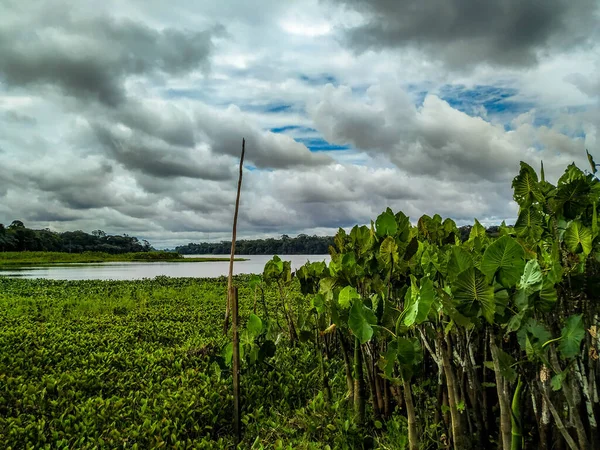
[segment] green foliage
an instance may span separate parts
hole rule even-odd
[[[477,268],[469,268],[458,275],[453,291],[454,297],[458,302],[457,308],[463,314],[468,317],[477,316],[480,311],[489,323],[493,323],[495,310],[494,290],[492,286],[488,284],[483,274]]]
[[[582,315],[573,315],[568,318],[565,325],[561,331],[560,343],[558,348],[564,358],[572,358],[579,354],[581,343],[585,335],[585,331],[582,320]]]
[[[397,233],[398,228],[394,214],[389,210],[379,215],[376,221],[376,229],[377,235],[381,237],[386,236],[393,236]]]
[[[589,255],[592,249],[592,233],[590,229],[584,226],[578,221],[573,221],[568,226],[564,235],[564,240],[567,247],[572,253],[583,253],[585,256]]]
[[[373,327],[371,326],[377,324],[377,318],[371,309],[364,305],[364,303],[358,298],[353,301],[349,316],[348,325],[353,334],[359,339],[361,344],[363,344],[370,340],[373,335]]]
[[[523,247],[515,240],[508,236],[502,236],[488,247],[484,253],[481,265],[481,270],[491,281],[495,276],[504,287],[511,287],[515,285],[519,279],[523,271],[525,264]]]
[[[350,307],[354,299],[359,299],[358,293],[354,287],[350,286],[347,286],[341,290],[338,297],[338,301],[341,307],[345,309],[350,308]]]

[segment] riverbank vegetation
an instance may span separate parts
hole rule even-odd
[[[59,252],[0,252],[0,266],[46,265],[61,264],[84,263],[121,262],[204,262],[229,261],[229,258],[221,257],[184,258],[181,254],[173,252],[151,251],[145,252],[114,254],[99,252],[69,253]],[[236,260],[244,260],[242,257]]]
[[[148,252],[154,250],[148,241],[139,239],[133,236],[126,235],[110,235],[101,230],[96,230],[89,234],[80,230],[76,231],[56,232],[49,229],[38,230],[28,228],[21,220],[15,220],[7,227],[0,223],[0,252],[17,252],[34,251],[80,253],[87,252],[100,252],[114,254],[137,252]]]
[[[310,236],[303,234],[294,237],[290,237],[286,235],[282,235],[279,239],[272,238],[248,240],[236,240],[236,254],[249,255],[302,255],[327,254],[329,246],[333,245],[333,236]],[[176,247],[175,251],[182,254],[229,254],[231,249],[231,241],[224,241],[220,242],[211,242],[191,243],[181,246]]]

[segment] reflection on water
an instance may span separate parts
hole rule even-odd
[[[0,276],[70,280],[86,280],[90,279],[111,280],[127,280],[147,278],[153,278],[157,276],[210,278],[228,275],[229,261],[218,262],[117,262],[90,264],[73,264],[62,266],[56,266],[36,267],[32,266],[4,269],[0,268]],[[265,263],[272,258],[272,255],[236,255],[248,259],[247,261],[235,261],[234,266],[234,274],[253,273],[262,273]],[[293,271],[307,262],[330,261],[330,255],[279,255],[283,260],[291,261]],[[203,256],[211,257],[215,255],[193,255],[194,257]]]

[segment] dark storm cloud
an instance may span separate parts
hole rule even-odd
[[[454,68],[484,62],[499,65],[517,66],[530,65],[536,62],[539,51],[568,49],[587,40],[591,41],[597,31],[597,13],[599,2],[595,0],[497,0],[491,1],[469,0],[371,0],[327,0],[333,3],[340,3],[364,15],[366,22],[345,31],[348,44],[359,50],[404,47],[410,47],[422,50],[443,61]]]
[[[94,124],[94,130],[98,140],[109,152],[112,157],[128,169],[142,172],[155,177],[164,178],[182,177],[199,178],[210,180],[225,180],[230,178],[232,172],[229,165],[212,159],[209,153],[194,149],[190,149],[172,146],[163,141],[141,133],[120,132],[101,124]]]
[[[70,212],[63,213],[59,213],[55,211],[43,210],[34,210],[26,219],[39,222],[67,222],[75,220],[79,218],[78,215]]]
[[[0,78],[10,86],[28,86],[35,85],[59,87],[64,93],[71,96],[96,99],[106,105],[115,106],[122,102],[126,95],[123,84],[126,76],[158,73],[181,74],[202,66],[206,61],[211,49],[211,38],[213,31],[192,31],[169,29],[156,30],[134,21],[111,18],[107,16],[89,17],[79,17],[63,4],[63,8],[40,7],[43,3],[9,2],[0,7],[0,15],[3,19],[0,23]]]

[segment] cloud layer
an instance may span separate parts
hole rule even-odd
[[[167,8],[163,2],[117,1],[68,3],[62,0],[23,2],[10,0],[0,3],[0,211],[0,223],[21,219],[29,226],[61,230],[84,229],[138,235],[159,247],[229,238],[242,136],[246,138],[247,149],[239,235],[246,237],[304,233],[332,234],[337,228],[367,222],[388,206],[404,211],[416,220],[421,214],[439,213],[466,224],[476,217],[491,223],[514,218],[517,209],[511,199],[510,182],[522,159],[537,167],[543,158],[547,176],[556,177],[571,160],[585,166],[585,148],[597,152],[600,111],[597,73],[600,62],[596,1],[497,2],[492,6],[464,0],[447,2],[336,1],[273,2],[266,15],[245,3],[174,0]]]
[[[350,45],[359,50],[390,48],[413,48],[443,61],[453,69],[459,69],[483,62],[501,66],[530,66],[538,62],[544,52],[565,51],[591,42],[598,37],[598,3],[594,0],[583,0],[574,2],[569,0],[551,0],[542,2],[535,0],[505,0],[490,2],[483,2],[475,0],[431,0],[424,2],[409,0],[377,0],[366,2],[359,0],[331,0],[361,14],[362,19],[357,25],[346,28],[346,37]]]

